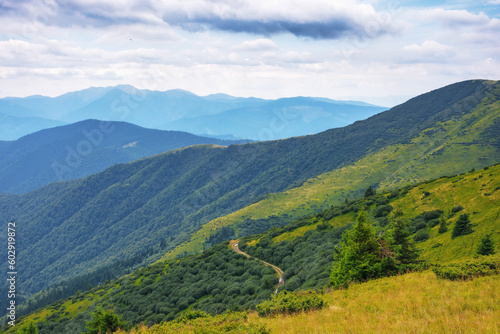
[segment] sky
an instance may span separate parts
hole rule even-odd
[[[222,93],[245,97],[275,98],[293,96],[312,96],[339,99],[355,99],[391,107],[411,97],[455,82],[471,79],[500,80],[500,0],[448,1],[385,0],[163,0],[0,0],[0,97],[39,95],[55,96],[91,87],[101,87],[129,84],[141,89],[157,90],[184,89],[199,95]]]

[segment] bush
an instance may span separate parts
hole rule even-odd
[[[462,211],[463,209],[464,208],[460,205],[453,207],[451,210],[452,213],[456,213]]]
[[[478,259],[456,262],[445,264],[435,265],[432,269],[438,278],[453,280],[469,280],[476,277],[500,274],[500,254],[490,256],[482,257]]]
[[[427,221],[431,221],[431,220],[439,218],[443,212],[442,210],[434,210],[432,211],[428,211],[423,213],[423,218]]]
[[[440,220],[438,219],[433,219],[429,221],[428,224],[429,227],[432,228],[440,224]]]
[[[414,241],[417,242],[424,241],[428,239],[429,239],[429,235],[425,229],[421,229],[417,231],[414,237]]]
[[[324,308],[327,304],[315,291],[301,291],[295,292],[281,291],[278,295],[273,295],[271,300],[265,301],[257,305],[256,308],[259,316],[271,316],[279,314],[287,314]]]

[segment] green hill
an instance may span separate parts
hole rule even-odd
[[[328,285],[335,247],[339,244],[342,234],[354,219],[358,210],[363,207],[368,208],[369,216],[379,233],[387,229],[397,210],[401,211],[404,218],[410,222],[410,230],[421,252],[421,258],[431,263],[474,258],[480,240],[485,234],[490,234],[498,250],[500,242],[500,164],[464,174],[446,177],[346,202],[290,224],[258,235],[243,238],[238,242],[241,250],[280,267],[285,273],[285,290],[321,289]],[[141,323],[156,323],[174,318],[191,310],[201,310],[214,314],[219,313],[230,307],[236,310],[252,308],[271,294],[277,281],[274,271],[260,263],[237,254],[230,249],[227,243],[223,243],[194,256],[190,256],[177,260],[160,261],[113,282],[109,282],[40,310],[23,319],[21,324],[34,321],[39,323],[40,333],[70,333],[71,328],[83,329],[86,320],[90,320],[90,312],[97,307],[112,308],[131,325]],[[459,215],[468,212],[473,228],[472,234],[451,238],[451,232]],[[425,278],[435,292],[439,283],[425,273],[411,276]],[[447,224],[448,232],[437,233],[442,218]],[[384,282],[400,282],[399,277]],[[428,234],[425,239],[418,237],[424,233]],[[338,297],[330,297],[338,303]],[[370,287],[378,284],[369,282]],[[343,303],[353,303],[347,299]],[[264,320],[252,319],[260,323]],[[272,328],[272,323],[265,321]]]
[[[261,231],[277,224],[282,224],[312,213],[318,212],[329,206],[338,204],[346,198],[357,198],[369,185],[376,185],[379,191],[385,191],[446,175],[451,175],[493,164],[500,160],[500,102],[490,96],[465,113],[454,113],[458,110],[465,110],[466,106],[471,105],[470,101],[452,107],[453,116],[445,121],[440,121],[420,132],[407,142],[388,146],[367,155],[354,163],[307,180],[301,186],[283,192],[270,194],[258,202],[225,216],[217,218],[206,224],[192,236],[190,240],[166,254],[166,258],[174,258],[179,255],[201,251],[211,236],[217,235],[217,230],[230,227],[234,232],[234,237],[248,235],[248,226],[252,227],[252,232],[260,232],[257,226],[261,226]],[[497,88],[492,94],[497,97],[500,92]]]
[[[165,131],[142,128],[135,125],[123,122],[107,122],[95,120],[88,120],[77,123],[43,130],[23,137],[17,140],[8,142],[0,142],[0,192],[11,193],[25,193],[39,188],[53,182],[81,178],[99,172],[117,163],[125,163],[167,151],[197,144],[227,145],[244,143],[249,141],[228,141],[196,136],[189,133],[176,131]]]
[[[265,199],[287,195],[267,195],[288,190],[293,193],[288,208],[278,200],[267,209],[258,210],[267,215],[276,215],[274,225],[282,225],[308,213],[315,212],[348,198],[355,198],[370,184],[388,188],[450,173],[459,173],[500,161],[498,121],[499,117],[498,99],[500,82],[475,80],[458,83],[424,94],[390,110],[341,129],[334,129],[315,135],[282,140],[224,147],[214,146],[196,146],[169,152],[130,163],[116,165],[100,173],[78,180],[56,183],[23,195],[0,195],[0,208],[3,217],[17,219],[19,242],[18,265],[23,268],[23,279],[18,286],[20,298],[30,296],[52,285],[71,279],[84,284],[93,280],[98,284],[100,277],[106,279],[127,273],[132,269],[157,260],[163,255],[188,240],[207,223]],[[234,226],[241,235],[265,231],[270,227],[269,221],[257,222],[250,215],[244,224]],[[316,192],[316,185],[325,183],[321,193]],[[273,206],[289,210],[284,212],[271,210]],[[339,173],[325,178],[322,173]]]

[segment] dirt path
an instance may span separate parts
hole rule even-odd
[[[272,267],[276,272],[278,274],[279,280],[278,284],[275,290],[275,295],[280,287],[284,285],[284,281],[283,277],[284,273],[280,268],[265,261],[255,258],[256,259],[262,262],[264,265]],[[243,252],[238,248],[238,240],[234,240],[230,243],[231,245],[233,250],[238,253],[247,257],[247,258],[251,258],[252,257],[248,254]]]

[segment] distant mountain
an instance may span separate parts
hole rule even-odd
[[[318,133],[333,128],[343,127],[361,119],[365,119],[386,109],[385,108],[359,103],[344,103],[331,100],[303,97],[285,98],[269,102],[257,107],[247,107],[229,110],[213,115],[207,115],[189,118],[183,118],[172,122],[168,125],[169,129],[176,130],[184,129],[189,132],[200,134],[221,134],[230,130],[239,137],[255,140],[271,140]]]
[[[1,216],[5,219],[17,218],[17,232],[20,236],[18,262],[23,269],[23,278],[16,287],[26,296],[67,278],[93,272],[120,259],[130,259],[143,251],[149,258],[145,262],[156,260],[166,252],[185,242],[206,223],[249,205],[270,194],[300,186],[307,180],[324,173],[352,165],[385,149],[400,150],[409,145],[415,149],[401,156],[402,161],[391,161],[389,156],[381,156],[380,164],[391,164],[396,171],[410,168],[413,162],[428,159],[421,152],[430,152],[437,157],[431,164],[434,173],[447,174],[453,156],[469,157],[454,166],[453,172],[463,171],[491,164],[491,160],[500,161],[499,100],[500,82],[475,80],[458,83],[424,94],[392,109],[342,128],[329,130],[318,134],[281,140],[228,146],[202,145],[173,151],[125,164],[114,165],[102,172],[77,180],[54,183],[24,195],[0,195]],[[371,185],[388,177],[385,173],[360,168],[357,178],[364,179],[369,173]],[[444,160],[440,160],[440,149],[448,151]],[[448,138],[453,138],[453,145],[447,145]],[[0,242],[5,240],[5,235],[0,235]]]
[[[105,122],[94,120],[88,120],[69,125],[43,130],[10,142],[0,142],[0,192],[24,193],[56,181],[80,178],[99,172],[117,163],[125,163],[156,154],[175,149],[197,144],[206,144],[227,145],[249,141],[228,141],[211,138],[206,138],[179,131],[167,131],[146,129],[138,126],[123,122]]]
[[[33,133],[43,129],[64,125],[65,123],[63,122],[36,117],[19,117],[7,115],[0,113],[0,140],[14,140],[23,136],[27,134]]]
[[[255,140],[270,139],[277,139],[294,136],[317,133],[332,128],[344,126],[373,115],[382,111],[386,108],[355,101],[336,101],[324,98],[306,98],[302,97],[273,100],[235,97],[225,94],[214,94],[203,97],[184,90],[153,91],[147,90],[140,90],[128,85],[121,85],[116,87],[90,88],[82,91],[69,93],[54,98],[39,96],[33,96],[25,98],[8,98],[0,99],[0,111],[7,115],[19,117],[40,117],[67,123],[72,123],[88,119],[97,119],[113,121],[124,121],[145,127],[158,129],[184,131],[201,135],[210,135],[220,137],[231,135],[238,138],[251,138]]]

